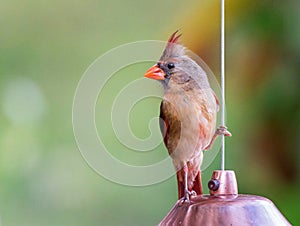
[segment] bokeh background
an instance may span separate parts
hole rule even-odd
[[[211,0],[196,1],[192,0],[140,1],[136,0],[112,1],[79,0],[41,1],[29,1],[3,0],[0,9],[0,100],[0,225],[52,225],[156,225],[171,208],[177,199],[175,176],[159,184],[143,187],[129,187],[110,182],[94,172],[83,159],[76,145],[72,129],[72,103],[76,87],[85,70],[99,56],[114,47],[129,42],[149,39],[166,40],[171,33],[181,27],[183,43],[205,60],[215,74],[219,76],[219,1]],[[240,193],[258,194],[270,198],[293,225],[300,225],[299,205],[300,199],[300,67],[300,11],[299,2],[290,0],[284,2],[275,0],[253,1],[232,0],[226,2],[226,74],[227,124],[234,136],[227,140],[227,168],[236,170]],[[155,161],[166,154],[163,145],[156,154],[128,152],[120,147],[113,133],[106,133],[106,141],[115,156],[124,161],[132,161],[136,164]],[[141,76],[150,64],[123,71],[116,80],[115,89]],[[140,112],[148,110],[137,106],[130,121],[137,136],[147,136],[149,131],[140,125],[148,123]],[[219,168],[219,157],[203,172],[205,184],[211,175],[212,170]],[[144,103],[156,114],[159,100]],[[101,109],[99,109],[97,127],[106,128],[101,123]],[[112,93],[106,92],[108,105]]]

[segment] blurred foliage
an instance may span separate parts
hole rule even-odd
[[[175,177],[162,183],[145,187],[127,187],[105,180],[88,167],[77,148],[72,129],[72,101],[77,84],[84,72],[94,59],[114,47],[129,42],[148,39],[166,40],[169,34],[181,27],[183,43],[202,57],[218,76],[219,72],[219,1],[204,0],[200,1],[155,1],[97,1],[93,0],[83,1],[12,1],[1,1],[0,16],[1,33],[0,40],[0,126],[0,224],[5,225],[156,225],[170,209],[177,198]],[[226,51],[227,75],[227,123],[234,136],[227,143],[227,167],[235,169],[241,193],[249,193],[265,196],[272,200],[293,225],[300,225],[300,218],[297,208],[299,202],[300,166],[300,88],[300,33],[299,26],[300,20],[299,5],[297,1],[235,1],[226,2],[227,15]],[[157,157],[165,156],[165,149],[161,146],[161,153],[145,160],[132,154],[116,153],[122,160],[137,163],[155,162]],[[141,109],[136,109],[137,124],[133,122],[133,130],[141,137],[147,136],[147,129],[140,129],[142,122]],[[203,183],[209,180],[212,170],[219,168],[219,158],[204,173]],[[112,148],[119,147],[115,142],[116,138],[108,134],[107,138]],[[158,111],[158,100],[148,104]],[[142,76],[143,67],[135,70]],[[138,77],[131,76],[128,82]]]

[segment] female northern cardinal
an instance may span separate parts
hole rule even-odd
[[[202,194],[202,190],[200,166],[203,158],[203,151],[210,148],[217,135],[231,136],[224,126],[221,126],[215,131],[217,113],[219,106],[219,101],[210,86],[205,72],[196,62],[186,55],[184,46],[177,44],[180,35],[176,36],[177,30],[170,38],[166,47],[159,61],[145,73],[145,77],[161,81],[164,89],[164,94],[160,109],[160,114],[161,120],[160,124],[165,144],[172,159],[177,173],[178,191],[178,197],[188,202],[191,194]]]

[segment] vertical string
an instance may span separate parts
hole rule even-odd
[[[220,34],[221,34],[220,40],[221,38],[220,49],[221,55],[220,59],[221,59],[220,65],[221,69],[220,73],[221,75],[221,125],[225,127],[225,0],[220,0],[221,2],[221,28],[220,26],[221,30]],[[221,148],[221,170],[225,171],[225,137],[223,134],[221,137],[222,141]]]

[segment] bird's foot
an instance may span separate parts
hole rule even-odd
[[[217,136],[222,135],[230,137],[233,135],[227,130],[227,127],[220,125],[222,126],[220,126],[216,129],[215,133],[212,138],[209,144],[210,145],[208,145],[203,149],[206,150],[211,149],[212,146],[214,142],[217,137]]]
[[[191,202],[190,198],[194,196],[197,196],[197,193],[196,192],[192,190],[193,191],[186,190],[185,193],[184,197],[181,199],[181,204],[189,203],[187,204],[191,203]]]
[[[222,135],[230,137],[233,135],[227,130],[227,127],[220,125],[222,126],[220,126],[217,128],[216,133],[218,135]]]

